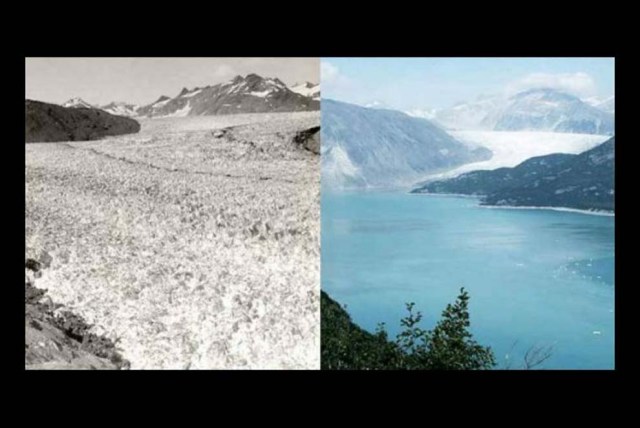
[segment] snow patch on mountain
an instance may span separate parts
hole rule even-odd
[[[610,135],[614,134],[614,120],[613,115],[589,105],[573,95],[548,88],[540,88],[519,93],[510,98],[508,103],[499,114],[494,130],[515,131],[548,131],[568,133],[576,133]]]
[[[290,90],[306,97],[309,97],[315,100],[320,100],[320,85],[309,82],[303,82],[301,83],[297,83],[290,87]]]
[[[410,116],[429,120],[433,120],[436,118],[437,110],[435,109],[411,109],[404,112]]]
[[[194,96],[197,95],[202,92],[202,89],[198,88],[195,89],[183,95],[182,94],[182,98],[189,98]]]
[[[63,107],[72,108],[97,108],[92,105],[82,99],[82,98],[78,97],[74,97],[62,104]]]
[[[615,112],[615,95],[605,97],[590,97],[582,100],[586,103],[594,107],[606,112],[614,114]]]
[[[267,84],[275,87],[279,89],[284,89],[288,87],[283,83],[283,82],[276,78],[267,78],[265,79]]]
[[[112,102],[112,103],[102,106],[101,109],[111,114],[121,116],[131,117],[136,116],[136,111],[138,107],[137,105],[123,102]]]
[[[193,116],[247,113],[288,112],[320,110],[319,101],[299,94],[290,90],[279,78],[264,78],[256,74],[249,74],[244,77],[239,75],[229,81],[215,85],[191,89],[183,88],[176,98],[162,97],[154,103],[140,107],[137,111],[138,115],[144,117],[171,117],[185,115]],[[191,107],[186,108],[185,102]]]
[[[456,130],[478,130],[482,129],[487,130],[493,129],[497,120],[498,112],[502,109],[506,102],[505,98],[501,96],[480,96],[476,100],[465,103],[460,103],[452,107],[436,111],[434,115],[435,121],[443,126],[447,129]]]
[[[538,131],[547,131],[567,133],[612,135],[614,131],[614,118],[615,100],[613,96],[604,98],[594,97],[581,100],[573,95],[549,88],[537,88],[518,93],[508,98],[502,95],[482,96],[473,101],[458,104],[452,107],[432,112],[434,121],[442,125],[445,129],[454,130]],[[406,112],[412,116],[429,118],[430,113],[424,114],[419,111]]]
[[[158,101],[155,103],[153,105],[154,108],[158,108],[163,106],[167,104],[170,100],[171,99],[164,99],[166,100]]]
[[[260,91],[249,92],[249,95],[255,96],[257,97],[264,98],[270,95],[270,94],[274,91],[270,89],[266,89],[268,90]]]
[[[393,108],[388,104],[382,101],[377,100],[373,100],[373,101],[363,104],[363,107],[373,109],[382,109],[393,110]]]
[[[178,110],[177,110],[173,113],[169,114],[163,117],[184,117],[188,116],[190,112],[192,107],[188,102],[184,107]]]

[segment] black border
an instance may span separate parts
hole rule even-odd
[[[193,33],[193,40],[172,44],[161,39],[173,37],[170,33],[159,37],[151,32],[159,26],[168,25],[167,21],[155,20],[150,27],[133,32],[122,26],[115,26],[123,35],[105,35],[97,42],[91,36],[66,38],[55,43],[46,43],[47,36],[23,49],[22,55],[15,55],[15,75],[13,82],[23,81],[21,74],[24,57],[35,56],[231,56],[309,57],[324,56],[446,57],[561,56],[567,57],[594,56],[616,57],[616,88],[624,85],[623,71],[629,72],[630,58],[620,53],[607,28],[598,28],[592,39],[583,37],[585,28],[580,34],[575,28],[558,29],[547,22],[537,22],[534,27],[522,22],[477,31],[488,31],[484,40],[476,40],[473,35],[463,32],[464,40],[442,40],[454,32],[461,31],[461,25],[451,25],[446,32],[437,33],[425,27],[438,17],[422,15],[422,25],[417,26],[409,20],[397,25],[407,27],[404,32],[393,29],[380,31],[352,29],[349,33],[349,44],[345,44],[341,32],[329,37],[325,34],[336,30],[331,23],[317,19],[318,40],[309,41],[302,36],[293,42],[291,33],[275,31],[276,41],[259,33],[250,34],[252,43],[248,43],[241,37],[230,41],[218,35],[233,34],[234,28],[213,28],[217,21],[203,31]],[[473,395],[479,399],[491,386],[518,385],[545,389],[543,400],[576,398],[579,392],[601,396],[610,392],[611,381],[620,379],[633,365],[629,358],[632,343],[631,320],[634,286],[626,282],[622,259],[630,252],[618,250],[619,246],[634,244],[622,231],[627,217],[624,198],[626,186],[632,186],[631,166],[623,164],[633,161],[629,149],[634,142],[625,137],[624,117],[630,110],[623,106],[631,98],[619,89],[616,94],[618,109],[616,120],[617,158],[615,177],[617,185],[616,242],[616,369],[612,371],[549,371],[427,372],[235,371],[163,371],[163,377],[173,384],[186,380],[205,384],[216,382],[211,388],[223,388],[230,393],[251,394],[251,390],[246,390],[246,382],[253,383],[264,394],[264,382],[276,381],[276,390],[289,385],[305,385],[305,390],[320,390],[322,384],[334,386],[330,389],[331,396],[317,399],[333,401],[341,396],[351,397],[356,392],[385,395],[386,386],[401,383],[408,388],[435,390],[439,394]],[[15,339],[15,368],[23,372],[30,385],[53,385],[63,389],[66,384],[88,381],[83,388],[91,389],[97,382],[122,390],[121,384],[124,379],[153,384],[154,371],[108,372],[29,372],[24,370],[22,356],[17,352],[22,336],[17,328]],[[9,202],[11,217],[17,217],[8,224],[19,224],[24,221],[16,207],[23,207],[24,199],[18,186],[8,186],[12,192]],[[11,89],[15,89],[15,124],[22,123],[16,103],[22,103],[19,84],[10,84]],[[61,23],[43,19],[34,24],[53,34]],[[21,306],[17,303],[10,305],[17,324],[22,319]],[[16,293],[11,300],[20,298],[15,278],[6,284]],[[509,401],[511,393],[503,391],[508,397],[491,397],[499,408],[502,400]],[[524,41],[522,34],[532,27],[536,29],[530,40]],[[17,135],[4,143],[16,148]],[[529,401],[532,409],[543,404]],[[595,19],[601,21],[609,18],[600,14]],[[18,228],[10,227],[10,231],[20,235]],[[10,161],[9,165],[19,168],[17,161]],[[16,124],[13,131],[22,133]],[[171,384],[160,381],[157,386]],[[404,390],[394,390],[400,396]],[[180,14],[185,20],[189,15]],[[23,238],[15,236],[17,242]]]

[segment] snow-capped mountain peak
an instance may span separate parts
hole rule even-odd
[[[607,112],[611,113],[615,113],[615,97],[616,96],[612,95],[607,97],[600,97],[596,96],[587,98],[582,100],[584,102],[594,107]]]
[[[474,100],[469,102],[460,102],[449,108],[439,110],[435,112],[435,120],[442,125],[449,129],[492,129],[495,124],[496,116],[505,103],[504,97],[496,96],[481,95]]]
[[[88,103],[79,97],[74,97],[62,104],[63,107],[72,108],[95,108],[94,106]]]
[[[309,97],[315,100],[320,100],[320,85],[306,81],[301,83],[297,83],[290,87],[289,89],[294,92],[304,96]]]
[[[243,77],[239,75],[226,82],[207,87],[197,87],[193,89],[183,88],[177,96],[173,98],[162,96],[155,102],[137,109],[137,115],[152,117],[232,114],[241,113],[276,112],[306,111],[319,109],[319,93],[317,99],[295,92],[279,79],[274,77],[264,77],[252,73]]]
[[[409,116],[431,120],[435,119],[437,113],[437,109],[431,109],[427,108],[423,109],[415,108],[417,109],[413,109],[405,111],[405,113],[409,115]]]
[[[114,115],[131,117],[136,116],[136,111],[138,106],[134,104],[123,102],[112,102],[99,108],[109,113]]]
[[[303,87],[308,89],[319,85],[306,81],[305,82],[299,83],[294,84],[291,88],[296,88],[300,87],[301,88]]]
[[[392,110],[393,108],[383,101],[375,100],[372,101],[364,104],[363,107],[367,108],[376,109],[383,109]]]
[[[450,130],[485,130],[508,131],[541,131],[611,135],[614,127],[613,112],[614,101],[607,100],[610,104],[610,111],[605,104],[595,107],[573,95],[551,88],[533,88],[513,95],[508,98],[501,96],[484,96],[467,103],[461,103],[436,112],[435,120]]]
[[[164,95],[162,95],[153,103],[150,105],[154,108],[158,108],[163,106],[167,104],[172,98],[168,96]]]
[[[161,95],[153,104],[155,105],[156,104],[167,101],[171,99],[171,97],[165,95]]]
[[[156,117],[173,117],[271,112],[289,112],[319,110],[319,86],[305,82],[304,87],[310,94],[295,92],[277,77],[264,77],[252,73],[245,76],[237,76],[226,82],[210,86],[198,87],[191,89],[183,87],[175,97],[163,95],[151,103],[142,106],[121,102],[113,102],[99,108],[112,114],[121,116]],[[68,102],[75,101],[74,105],[80,103],[74,99]]]
[[[508,105],[502,109],[493,129],[503,131],[531,130],[609,135],[613,134],[614,128],[614,122],[613,115],[604,111],[589,105],[573,95],[558,90],[547,88],[539,88],[525,91],[512,96],[509,100]]]
[[[533,101],[538,101],[543,100],[548,102],[561,101],[572,101],[576,99],[576,97],[565,92],[560,91],[556,89],[542,87],[544,88],[533,88],[516,94],[510,97],[511,100],[526,99]]]
[[[228,90],[229,93],[246,94],[261,97],[266,97],[275,92],[288,89],[284,83],[277,78],[264,78],[254,73],[251,73],[244,77],[238,75],[230,82],[231,86]],[[221,85],[224,86],[230,85],[229,83]]]

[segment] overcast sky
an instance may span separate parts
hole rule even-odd
[[[614,58],[322,58],[322,96],[357,104],[365,104],[377,101],[390,107],[402,110],[432,108],[446,108],[460,102],[469,101],[483,95],[503,94],[535,87],[554,87],[582,97],[614,95]]]
[[[154,101],[162,95],[176,96],[183,87],[191,88],[221,83],[239,75],[255,73],[265,77],[277,77],[288,85],[303,81],[319,82],[320,63],[318,58],[26,58],[26,98],[53,103],[62,103],[73,97],[79,97],[92,104],[103,105],[113,101],[124,101],[139,104],[146,104]]]

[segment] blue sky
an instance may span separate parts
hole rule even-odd
[[[360,104],[365,104],[375,101],[381,102],[392,108],[404,110],[418,108],[447,108],[459,102],[472,100],[482,95],[507,94],[533,87],[545,86],[558,88],[582,97],[614,95],[614,58],[321,58],[322,97]]]

